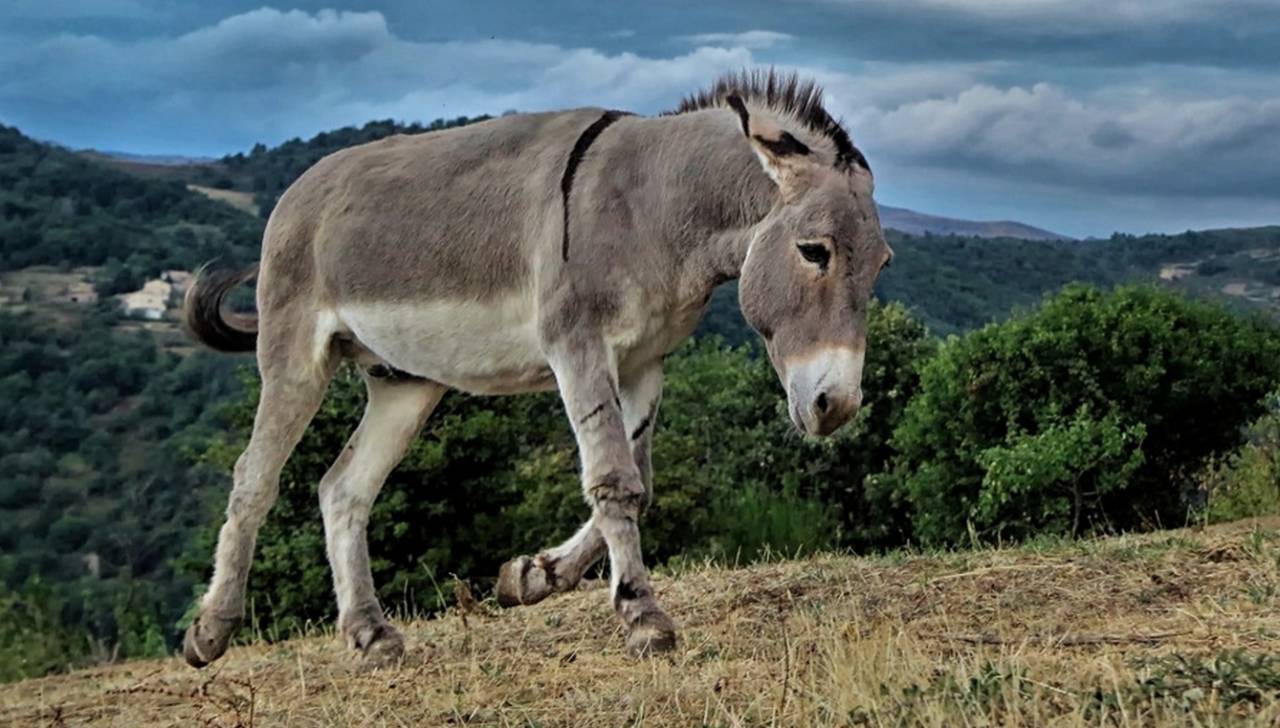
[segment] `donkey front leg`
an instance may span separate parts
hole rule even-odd
[[[505,563],[500,569],[496,593],[499,604],[505,607],[534,604],[555,593],[574,589],[585,573],[605,555],[607,548],[603,537],[593,518],[589,519],[575,534],[562,544],[533,556],[519,556]],[[633,459],[645,488],[645,495],[641,505],[642,512],[652,498],[652,473],[650,457],[650,444],[662,387],[661,363],[655,363],[641,371],[640,375],[623,380],[621,390],[621,405],[625,430],[629,434]]]
[[[584,492],[593,510],[592,521],[606,543],[610,560],[612,603],[628,632],[627,648],[637,655],[673,649],[676,642],[675,625],[658,605],[642,560],[638,519],[648,494],[632,453],[616,382],[616,368],[603,340],[576,340],[559,343],[549,357],[579,446]]]
[[[371,508],[387,477],[400,461],[445,391],[444,386],[425,380],[398,380],[377,378],[366,375],[367,403],[363,419],[336,462],[321,480],[319,494],[326,535],[326,543],[338,606],[338,626],[351,648],[360,650],[371,665],[384,665],[396,662],[404,653],[404,638],[388,621],[377,598],[370,565],[366,531]]]

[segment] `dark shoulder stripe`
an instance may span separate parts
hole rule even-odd
[[[569,229],[569,207],[570,193],[577,168],[591,145],[606,128],[619,118],[627,114],[621,111],[609,110],[584,130],[577,140],[570,154],[561,182],[563,209],[563,224],[562,259],[567,262],[570,236]]]
[[[788,132],[783,131],[779,140],[775,141],[766,139],[756,134],[754,138],[757,142],[768,149],[776,156],[804,156],[811,153],[809,147],[801,142]]]

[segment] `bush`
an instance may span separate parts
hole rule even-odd
[[[1248,428],[1246,444],[1229,458],[1212,464],[1207,468],[1204,483],[1206,503],[1205,514],[1208,521],[1219,522],[1280,513],[1280,391],[1269,396],[1266,401],[1267,413]]]
[[[1084,528],[1120,530],[1181,523],[1198,498],[1193,478],[1209,459],[1239,445],[1241,427],[1260,413],[1259,399],[1280,381],[1280,337],[1271,325],[1257,318],[1238,318],[1216,304],[1195,302],[1147,286],[1124,287],[1110,293],[1076,285],[1047,300],[1038,310],[950,341],[922,368],[920,394],[910,404],[892,442],[898,453],[893,471],[873,478],[870,493],[909,504],[915,538],[930,544],[957,543],[973,531],[983,537],[1023,536],[1033,533],[1073,534]]]
[[[798,495],[790,487],[777,492],[759,483],[750,483],[716,500],[712,509],[718,533],[711,541],[710,547],[702,549],[706,554],[727,563],[748,563],[772,556],[793,558],[833,548],[839,531],[839,523],[833,511],[820,501]]]
[[[54,588],[36,578],[32,578],[21,590],[11,591],[0,584],[0,657],[0,682],[41,676],[76,664],[88,650],[89,640],[86,629],[75,630],[65,627],[60,620],[63,602]]]

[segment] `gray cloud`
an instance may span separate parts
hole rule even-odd
[[[1280,64],[1280,4],[1266,0],[1164,0],[1148,2],[1109,0],[804,0],[804,5],[827,18],[831,33],[844,33],[864,57],[886,59],[953,59],[976,60],[1007,59],[1054,59],[1080,64],[1123,65],[1137,62],[1267,68]]]
[[[46,119],[61,117],[76,125],[81,144],[110,145],[93,134],[127,125],[151,127],[158,148],[190,144],[194,130],[228,138],[251,134],[273,142],[290,135],[387,116],[416,119],[593,104],[620,106],[649,112],[675,105],[681,95],[726,71],[755,63],[748,49],[700,47],[674,57],[660,58],[501,39],[460,42],[413,42],[393,34],[381,13],[322,11],[311,13],[260,8],[172,38],[115,41],[89,35],[59,34],[20,51],[0,52],[0,108],[24,108]],[[103,126],[85,128],[90,118]]]
[[[1280,98],[1258,99],[1231,96],[1178,102],[1134,93],[1126,103],[1101,104],[1042,82],[1029,88],[977,85],[952,96],[919,100],[886,109],[865,109],[851,115],[859,132],[882,153],[904,162],[1067,186],[1094,185],[1105,190],[1150,194],[1200,194],[1274,198],[1280,186]]]
[[[72,145],[154,152],[216,154],[381,117],[407,120],[594,105],[656,113],[726,70],[775,64],[817,77],[877,171],[880,187],[899,196],[885,202],[945,211],[947,200],[963,199],[972,216],[1010,217],[1010,198],[1050,223],[1066,199],[1077,209],[1109,209],[1106,226],[1136,215],[1140,231],[1188,217],[1188,199],[1214,199],[1213,211],[1241,218],[1277,209],[1280,162],[1280,81],[1262,61],[1280,51],[1259,46],[1280,27],[1280,5],[1263,8],[1245,0],[1222,0],[1220,13],[1200,0],[1168,0],[1157,4],[1094,0],[896,0],[814,0],[789,6],[787,14],[743,0],[736,27],[689,23],[690,34],[674,36],[634,17],[620,30],[617,18],[579,14],[576,35],[555,39],[534,27],[502,33],[449,31],[426,41],[411,34],[427,26],[406,19],[405,10],[382,12],[256,8],[183,25],[165,15],[170,31],[92,32],[75,23],[54,32],[0,31],[0,120]],[[75,4],[51,0],[45,6],[24,2],[29,17],[75,16]],[[113,0],[96,11],[127,14],[151,0]],[[1204,32],[1199,45],[1177,40],[1178,34],[1196,26]],[[1233,38],[1230,55],[1215,55],[1213,38]],[[1066,233],[1107,232],[1106,228],[1063,226]]]
[[[790,34],[767,30],[751,30],[737,33],[716,32],[677,36],[676,40],[682,41],[698,45],[708,45],[738,47],[753,49],[761,49],[770,48],[788,43],[795,38]]]

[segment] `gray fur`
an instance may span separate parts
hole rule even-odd
[[[282,196],[267,227],[257,281],[257,358],[264,386],[251,442],[240,460],[217,550],[214,576],[186,642],[187,661],[200,666],[220,657],[243,613],[244,590],[256,534],[276,496],[280,469],[316,410],[338,360],[353,359],[370,374],[366,418],[319,487],[342,631],[351,644],[381,663],[403,652],[403,639],[381,613],[370,574],[364,530],[374,496],[446,389],[492,394],[559,388],[579,446],[583,491],[593,515],[572,539],[535,557],[517,557],[502,568],[497,593],[502,604],[529,604],[571,587],[605,554],[610,560],[612,602],[627,631],[628,649],[641,655],[675,646],[675,625],[659,606],[641,557],[639,517],[653,495],[649,449],[661,394],[661,362],[696,326],[715,285],[738,277],[743,314],[761,334],[788,395],[793,422],[808,434],[827,435],[858,410],[868,302],[876,276],[891,255],[882,238],[866,166],[848,163],[849,138],[833,135],[808,86],[790,84],[799,99],[740,81],[676,114],[651,118],[615,115],[583,149],[570,176],[565,167],[582,133],[606,117],[603,109],[515,115],[432,134],[393,137],[335,153],[314,165]],[[200,278],[187,300],[194,332],[213,331],[234,344],[253,332],[243,321],[220,327],[199,318],[220,315],[220,300],[235,277]],[[799,242],[831,249],[822,270],[797,251]]]

